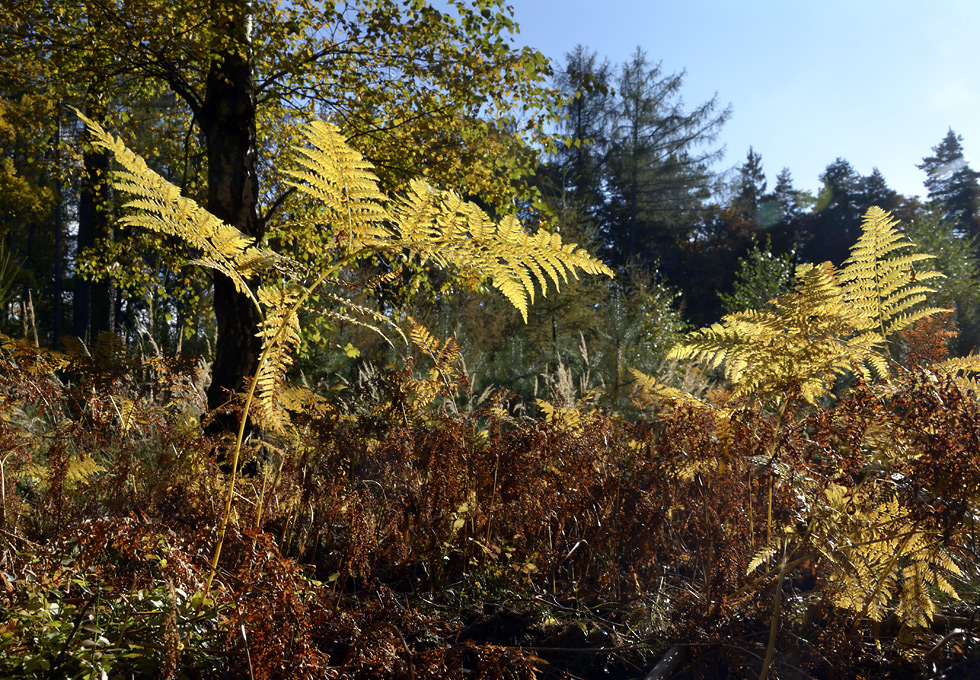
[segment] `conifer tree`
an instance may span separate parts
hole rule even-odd
[[[735,208],[743,218],[760,223],[760,210],[767,185],[765,173],[763,169],[761,156],[750,146],[745,162],[739,167],[739,175],[736,186],[737,192],[735,199]]]
[[[923,162],[917,166],[925,172],[927,177],[924,183],[928,191],[928,198],[939,202],[943,210],[943,218],[955,223],[961,234],[973,236],[980,235],[980,172],[973,170],[966,161],[962,145],[963,139],[950,128],[941,142],[932,149],[933,155],[923,158]]]
[[[861,177],[849,162],[842,158],[837,158],[820,176],[822,186],[818,195],[814,212],[809,218],[809,241],[804,248],[803,259],[816,263],[827,261],[839,265],[847,258],[850,245],[854,243],[860,233],[862,206]]]
[[[604,228],[610,259],[621,264],[638,255],[648,262],[659,260],[668,272],[676,268],[676,241],[679,234],[690,223],[692,214],[708,195],[712,176],[709,166],[723,151],[710,147],[730,113],[728,108],[720,110],[716,97],[686,112],[680,96],[684,73],[665,74],[660,64],[650,64],[644,51],[639,48],[622,67],[617,84],[618,104],[609,155],[609,199]]]

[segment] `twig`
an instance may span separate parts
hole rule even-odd
[[[95,592],[87,601],[82,609],[76,616],[73,628],[56,658],[52,661],[48,676],[49,680],[57,677],[56,672],[72,641],[81,625],[85,614],[98,597],[98,592]]]
[[[672,674],[685,658],[687,654],[688,648],[684,646],[675,645],[668,650],[661,659],[659,663],[646,675],[645,680],[664,680]]]
[[[939,642],[923,656],[923,659],[928,659],[941,649],[943,646],[953,638],[957,636],[966,634],[967,631],[957,628],[946,634]]]

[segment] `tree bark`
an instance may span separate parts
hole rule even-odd
[[[257,144],[256,139],[256,104],[251,45],[251,4],[241,0],[215,0],[212,4],[216,27],[204,102],[199,114],[199,122],[205,138],[208,163],[208,211],[249,236],[261,240],[265,229],[258,212]],[[227,400],[229,391],[241,390],[243,379],[252,374],[256,367],[261,345],[256,335],[262,316],[246,296],[237,293],[231,279],[216,273],[214,283],[214,303],[217,325],[217,337],[212,368],[212,377],[207,396],[209,408],[216,408]]]
[[[60,350],[62,327],[63,269],[62,254],[63,209],[64,197],[64,190],[62,178],[61,155],[61,105],[59,101],[56,117],[57,126],[54,139],[55,145],[54,153],[55,157],[55,189],[54,234],[54,256],[52,315],[52,347]]]
[[[93,247],[97,241],[110,235],[110,226],[108,217],[110,160],[107,152],[93,147],[83,154],[83,176],[78,208],[78,225],[76,257],[85,249]],[[108,280],[88,281],[79,276],[76,270],[73,305],[73,335],[90,344],[96,341],[100,332],[112,330],[113,290]],[[104,107],[97,99],[86,105],[86,115],[95,120],[101,120],[106,116]]]

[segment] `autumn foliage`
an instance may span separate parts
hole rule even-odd
[[[639,677],[673,644],[687,645],[686,677],[748,677],[760,672],[779,588],[775,677],[848,677],[882,672],[914,678],[927,660],[963,677],[973,669],[972,589],[977,577],[972,513],[980,488],[978,403],[947,376],[918,366],[905,368],[891,390],[858,381],[824,406],[796,400],[780,415],[747,402],[723,427],[708,409],[667,403],[638,423],[597,410],[559,409],[549,421],[510,416],[506,394],[471,412],[454,414],[439,406],[446,392],[419,409],[410,388],[422,380],[407,368],[379,376],[354,405],[295,414],[300,443],[285,449],[281,440],[249,442],[257,472],[243,483],[212,593],[203,596],[227,478],[216,462],[224,441],[201,434],[199,368],[193,362],[135,355],[106,338],[96,352],[53,355],[14,341],[4,345],[0,438],[4,451],[2,635],[0,665],[5,676],[89,677],[98,670],[141,677],[456,677],[469,671],[480,677],[596,677],[607,672]],[[893,542],[898,515],[874,526],[873,509],[888,502],[904,509],[901,518],[935,540],[930,560],[906,551],[903,564],[940,574],[924,596],[934,605],[919,616],[903,611],[905,571],[883,585],[880,614],[856,612],[842,600],[848,588],[835,564],[859,536]],[[778,535],[787,546],[747,574],[749,561]],[[839,518],[815,508],[849,507]],[[780,556],[796,550],[780,575]],[[903,455],[869,457],[871,449]]]

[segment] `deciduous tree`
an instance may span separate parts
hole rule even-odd
[[[516,29],[511,9],[498,0],[452,1],[446,13],[422,1],[363,0],[342,5],[303,0],[287,3],[276,0],[153,0],[135,5],[123,0],[53,2],[38,0],[4,10],[0,38],[16,61],[51,59],[47,78],[67,77],[57,69],[69,66],[56,55],[84,55],[69,62],[75,76],[112,87],[132,79],[164,83],[191,113],[206,154],[207,206],[213,214],[261,242],[269,233],[284,241],[316,243],[317,233],[288,236],[288,229],[270,230],[271,220],[288,212],[289,190],[263,166],[264,155],[295,140],[294,121],[320,113],[338,122],[359,144],[390,186],[420,174],[502,202],[514,195],[514,182],[530,171],[535,155],[526,144],[539,131],[549,98],[543,84],[550,65],[540,52],[515,49],[507,35]],[[213,285],[218,334],[209,401],[214,407],[254,369],[259,346],[253,330],[259,322],[255,310],[220,274]]]

